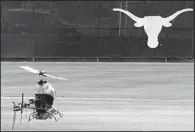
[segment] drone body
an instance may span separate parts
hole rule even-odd
[[[49,76],[49,77],[58,79],[63,80],[69,80],[67,79],[53,76],[42,71],[39,71],[28,66],[20,66],[20,68],[22,68],[33,73],[39,74],[39,75],[41,78],[36,85],[34,93],[35,97],[34,99],[29,99],[29,102],[27,103],[24,102],[24,95],[22,92],[22,100],[20,104],[19,102],[17,106],[13,100],[13,113],[14,111],[12,128],[13,131],[16,117],[16,112],[19,111],[21,112],[20,124],[21,123],[23,111],[23,109],[30,109],[34,111],[29,115],[29,117],[28,121],[31,121],[32,119],[43,120],[50,119],[54,118],[56,122],[58,120],[62,117],[62,114],[56,109],[52,106],[56,95],[56,92],[52,85],[46,80],[46,77]],[[57,117],[58,115],[58,119]]]
[[[54,99],[55,97],[55,90],[51,84],[47,81],[40,80],[36,85],[36,87],[34,93],[35,94],[47,94],[53,97]]]

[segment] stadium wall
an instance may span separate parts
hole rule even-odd
[[[121,4],[121,1],[69,1],[65,2],[61,1],[53,2],[58,6],[58,16],[67,24],[77,27],[82,34],[82,39],[78,39],[74,36],[65,37],[67,38],[62,41],[60,41],[54,37],[42,34],[25,34],[1,33],[1,60],[6,60],[13,59],[18,60],[22,59],[33,60],[40,60],[42,59],[47,60],[51,57],[51,60],[80,60],[99,61],[103,60],[111,61],[115,60],[120,61],[141,60],[145,59],[152,60],[157,57],[159,60],[167,58],[171,60],[175,58],[182,58],[182,60],[189,58],[194,59],[194,11],[182,14],[173,21],[172,22],[173,26],[168,28],[163,28],[159,36],[159,41],[161,45],[155,49],[151,49],[146,45],[147,41],[147,37],[143,28],[136,28],[133,26],[134,22],[122,13],[121,18],[121,27],[119,27],[119,13],[111,11],[114,8],[119,8]],[[188,8],[194,8],[194,1],[129,1],[127,5],[128,9],[136,15],[142,17],[149,15],[161,15],[162,17],[166,17],[181,9]],[[20,6],[20,2],[8,2],[2,2],[6,8],[17,8]],[[43,2],[36,2],[36,7],[43,8]],[[125,2],[123,1],[121,8],[125,8]],[[119,29],[121,34],[119,35]]]
[[[103,57],[122,58],[127,58],[127,57],[140,59],[141,58],[149,58],[147,59],[156,58],[189,58],[194,59],[194,46],[192,38],[164,38],[160,37],[159,42],[163,44],[154,49],[149,48],[146,44],[147,42],[147,37],[143,38],[144,37],[132,37],[134,38],[114,37],[85,37],[79,42],[75,43],[63,42],[51,41],[47,41],[47,42],[43,40],[44,36],[34,37],[30,35],[26,35],[21,37],[16,37],[18,41],[13,41],[14,35],[6,36],[8,35],[2,35],[1,40],[1,59],[12,58],[33,58],[31,59],[40,58],[66,58],[70,57],[85,58],[99,58]]]

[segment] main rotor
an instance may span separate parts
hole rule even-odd
[[[39,76],[48,77],[49,77],[61,80],[69,80],[66,78],[58,77],[48,74],[44,71],[37,70],[31,67],[27,66],[19,66],[19,67],[28,71],[32,73],[38,74]]]

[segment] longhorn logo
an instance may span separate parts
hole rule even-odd
[[[193,11],[193,9],[191,8],[184,9],[180,10],[168,17],[164,18],[160,16],[146,16],[142,18],[138,17],[126,10],[125,10],[118,8],[113,8],[113,11],[118,11],[123,13],[127,15],[136,22],[134,25],[136,27],[140,27],[144,26],[144,29],[148,37],[147,45],[151,48],[155,48],[158,47],[159,43],[158,38],[160,31],[161,33],[162,27],[162,26],[167,27],[169,27],[173,25],[169,22],[171,21],[177,17],[179,15],[185,12],[189,11]]]

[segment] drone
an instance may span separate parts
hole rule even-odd
[[[54,121],[57,122],[63,115],[61,112],[56,109],[57,108],[52,107],[56,92],[52,85],[46,80],[46,77],[49,77],[62,80],[67,80],[69,79],[53,76],[51,75],[46,73],[45,71],[40,71],[28,66],[18,66],[21,68],[33,73],[38,74],[41,78],[36,85],[35,92],[34,91],[35,98],[33,99],[29,99],[28,103],[24,102],[24,93],[22,93],[22,98],[21,102],[16,105],[15,101],[12,101],[13,105],[13,116],[12,131],[14,128],[16,117],[16,112],[20,112],[21,114],[20,119],[20,123],[21,125],[23,110],[26,109],[31,109],[32,111],[28,118],[28,122],[29,122],[33,119],[40,120],[45,120],[54,118]]]

